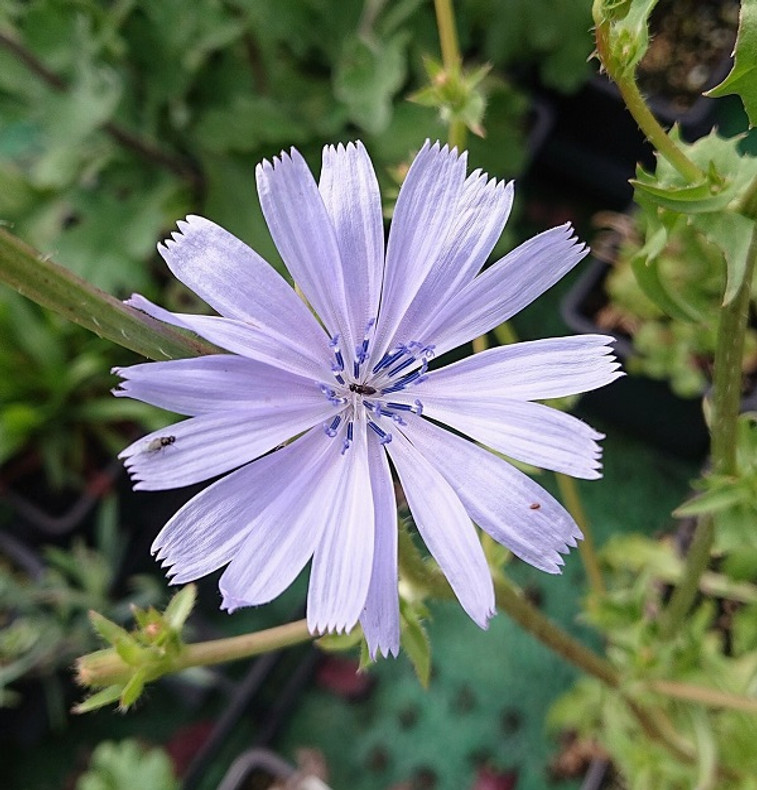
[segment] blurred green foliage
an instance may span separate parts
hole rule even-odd
[[[672,641],[661,638],[658,619],[671,585],[680,579],[683,565],[672,540],[657,541],[636,534],[613,537],[601,552],[609,584],[607,594],[587,609],[587,618],[607,642],[606,654],[624,679],[621,689],[611,689],[592,678],[583,678],[553,706],[549,721],[553,727],[568,728],[584,737],[598,740],[609,752],[631,790],[655,787],[661,790],[706,786],[732,790],[751,790],[755,787],[754,766],[754,744],[757,737],[757,718],[752,711],[733,709],[714,696],[719,692],[751,699],[757,672],[757,585],[743,581],[737,582],[726,573],[707,572],[701,577],[700,588],[704,595]],[[664,732],[687,743],[694,753],[688,758],[672,758],[670,750],[659,737],[650,736],[630,712],[626,701],[628,697],[648,706]],[[685,693],[693,686],[715,691],[709,710],[700,701],[686,701],[654,689],[655,680],[665,681],[675,678],[674,688]],[[747,578],[754,579],[757,572],[757,553],[742,562]]]
[[[629,335],[632,339],[635,355],[626,363],[629,372],[667,381],[679,396],[689,398],[704,395],[710,383],[725,276],[723,253],[684,218],[671,227],[654,253],[657,286],[680,307],[673,315],[652,299],[640,284],[635,271],[637,261],[650,255],[649,226],[646,212],[631,215],[604,214],[597,217],[598,223],[606,226],[611,234],[596,241],[595,253],[613,265],[604,285],[609,299],[596,318],[603,328]],[[747,331],[743,362],[744,374],[753,374],[757,369],[757,329],[750,327]]]
[[[131,358],[126,352],[101,340],[85,330],[45,311],[16,293],[3,291],[0,302],[0,465],[33,445],[49,484],[54,488],[81,486],[83,474],[122,448],[124,440],[124,427],[135,421],[157,429],[166,422],[159,410],[134,402],[116,403],[109,391],[113,383],[110,368]]]
[[[114,597],[113,585],[122,562],[125,545],[117,523],[116,500],[111,497],[103,500],[97,518],[97,547],[87,546],[81,537],[75,537],[68,548],[48,547],[39,555],[25,548],[21,554],[22,560],[0,557],[0,705],[13,705],[19,701],[19,691],[12,685],[21,680],[41,680],[49,687],[58,684],[57,670],[70,668],[75,657],[96,647],[98,642],[91,629],[88,614],[94,608],[118,622],[126,622],[132,617],[132,604],[147,606],[160,598],[164,589],[162,582],[150,576],[136,576],[130,579],[128,597],[120,600]],[[57,702],[59,708],[50,710],[51,721],[62,722],[64,715],[64,698],[59,692],[47,696],[51,703]]]
[[[175,776],[172,763],[165,751],[156,747],[146,748],[133,738],[118,742],[103,741],[93,751],[87,771],[77,781],[75,790],[131,790],[136,787],[151,788],[158,790],[178,790],[179,782]]]

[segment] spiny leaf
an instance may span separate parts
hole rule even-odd
[[[734,53],[735,57],[733,68],[722,82],[707,92],[707,96],[718,97],[734,93],[740,96],[749,119],[750,128],[757,125],[757,0],[741,0],[739,27]]]

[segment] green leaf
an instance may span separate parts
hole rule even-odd
[[[659,257],[666,246],[671,228],[654,210],[646,214],[648,225],[645,243],[631,259],[630,263],[637,281],[644,293],[651,299],[670,317],[685,322],[700,320],[701,316],[684,301],[678,297],[674,290],[667,287],[662,279],[659,264]]]
[[[119,706],[122,711],[128,710],[140,697],[144,688],[146,677],[145,669],[138,669],[131,677],[124,687],[120,696]]]
[[[120,626],[95,611],[89,611],[89,618],[93,628],[104,641],[109,644],[114,645],[120,640],[131,640],[131,637],[127,631]]]
[[[164,612],[163,617],[169,628],[176,632],[181,631],[195,604],[197,593],[196,585],[192,584],[188,584],[175,594],[167,606]]]
[[[749,119],[750,128],[757,125],[757,0],[741,0],[739,27],[734,53],[735,57],[733,68],[722,82],[707,92],[707,96],[716,97],[734,93],[740,95]]]
[[[695,163],[704,174],[704,180],[696,184],[690,184],[664,157],[659,157],[654,175],[645,172],[639,167],[636,179],[632,182],[638,191],[640,198],[668,210],[688,214],[710,213],[728,208],[736,204],[757,176],[757,158],[746,156],[740,151],[741,136],[726,139],[718,136],[715,130],[690,145],[680,139],[680,130],[675,126],[670,132],[671,136],[689,159]]]
[[[693,214],[691,220],[695,227],[703,233],[708,240],[722,250],[726,263],[726,285],[723,301],[723,307],[730,303],[743,283],[752,239],[755,232],[755,221],[745,216],[731,212],[718,212],[709,214]]]
[[[220,153],[229,151],[245,153],[254,152],[265,144],[286,147],[307,142],[309,131],[307,126],[286,109],[281,102],[265,96],[239,95],[222,106],[212,108],[201,117],[196,129],[196,140],[209,151]]]
[[[393,35],[388,41],[378,43],[356,36],[347,41],[336,67],[333,84],[335,96],[347,106],[352,120],[368,133],[378,134],[384,131],[390,122],[392,113],[392,99],[404,83],[407,71],[406,50],[409,39],[407,31]]]
[[[411,605],[401,600],[402,627],[401,634],[401,645],[411,662],[420,683],[424,688],[428,687],[431,669],[431,647],[429,638],[417,612]]]
[[[677,517],[688,517],[717,512],[730,507],[744,500],[745,492],[732,482],[722,483],[709,489],[705,492],[696,496],[679,507],[672,514]]]
[[[117,685],[113,685],[95,693],[73,707],[72,712],[78,714],[82,714],[90,712],[118,701],[121,695],[121,686]]]

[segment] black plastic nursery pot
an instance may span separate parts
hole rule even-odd
[[[700,399],[684,399],[674,394],[666,382],[639,376],[627,375],[608,386],[582,396],[581,407],[588,412],[616,425],[622,430],[680,458],[699,460],[705,457],[709,444],[709,436],[704,418]],[[616,338],[615,351],[621,361],[627,360],[633,353],[632,341],[627,337],[599,328],[593,316],[607,300],[603,285],[610,268],[605,262],[590,258],[586,269],[562,302],[561,309],[563,318],[570,328],[581,333],[613,334]]]
[[[624,104],[617,87],[603,74],[597,74],[574,96],[555,97],[556,117],[554,131],[542,155],[544,164],[603,198],[608,207],[621,209],[631,200],[633,191],[628,181],[635,176],[637,162],[649,170],[654,168],[653,150]],[[666,129],[677,123],[684,141],[692,142],[707,134],[715,126],[718,101],[701,94],[725,78],[732,65],[731,52],[735,37],[727,28],[717,31],[719,50],[708,62],[699,64],[694,68],[703,70],[695,76],[700,84],[693,100],[676,94],[674,86],[665,84],[658,78],[667,71],[658,65],[657,70],[645,83],[642,66],[639,84],[655,116]],[[693,14],[700,8],[724,9],[739,5],[733,0],[685,0],[685,10]],[[668,0],[659,4],[654,12],[662,17],[681,0]],[[651,25],[653,36],[657,26],[664,23],[653,15]],[[682,68],[681,64],[672,63],[669,72]]]

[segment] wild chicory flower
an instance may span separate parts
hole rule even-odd
[[[325,147],[319,184],[296,149],[256,168],[261,207],[278,250],[318,319],[279,274],[249,247],[209,220],[191,215],[159,250],[173,274],[223,317],[169,313],[135,294],[129,304],[165,321],[190,330],[231,353],[118,368],[123,381],[116,392],[190,417],[136,441],[121,454],[139,490],[181,487],[228,473],[186,504],[162,530],[152,546],[175,583],[185,583],[228,565],[220,580],[224,609],[267,603],[288,587],[312,557],[306,616],[312,632],[348,631],[360,620],[372,654],[399,652],[396,502],[390,465],[394,467],[418,530],[469,616],[483,628],[495,609],[492,581],[473,522],[537,569],[558,573],[562,556],[582,535],[568,512],[533,480],[481,445],[520,461],[583,478],[599,478],[600,435],[577,418],[532,401],[584,392],[605,385],[620,376],[606,336],[563,337],[493,348],[432,372],[429,360],[482,334],[510,318],[573,268],[587,254],[567,223],[536,236],[481,272],[507,221],[513,198],[513,183],[496,182],[478,169],[466,178],[466,155],[427,142],[414,160],[399,194],[385,252],[381,201],[373,166],[361,143]]]

